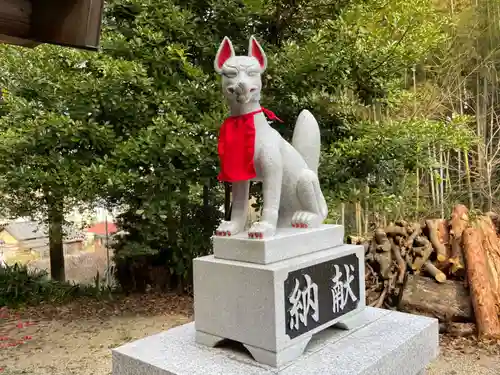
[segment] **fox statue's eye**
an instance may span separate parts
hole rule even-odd
[[[249,70],[248,72],[247,70],[247,75],[251,77],[254,77],[258,75],[259,73],[258,71],[254,70]]]
[[[237,73],[232,71],[223,71],[222,73],[225,77],[230,78],[235,78],[237,75]]]

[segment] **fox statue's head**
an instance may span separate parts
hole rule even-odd
[[[236,56],[231,42],[226,36],[219,47],[215,60],[214,65],[216,72],[222,75],[222,85],[223,93],[231,105],[242,105],[259,101],[262,86],[261,75],[267,67],[267,60],[264,51],[256,39],[252,36],[249,42],[249,49],[248,56]]]

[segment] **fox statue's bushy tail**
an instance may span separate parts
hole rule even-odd
[[[314,116],[307,110],[302,110],[297,119],[293,134],[292,143],[293,146],[302,156],[311,170],[318,174],[318,169],[321,143],[319,126]]]
[[[319,163],[321,144],[321,139],[319,126],[314,116],[307,110],[302,110],[299,115],[294,130],[292,140],[292,146],[300,153],[310,170],[314,172],[317,177]],[[314,179],[311,187],[315,193],[317,207],[323,216],[327,217],[328,208],[320,187],[318,179]]]

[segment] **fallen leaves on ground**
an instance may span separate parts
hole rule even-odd
[[[465,337],[454,337],[444,334],[440,334],[440,348],[444,355],[448,351],[460,352],[466,354],[479,353],[483,353],[496,356],[500,355],[500,340],[478,340],[475,336]]]
[[[171,294],[150,293],[146,294],[135,294],[127,296],[119,296],[112,300],[100,300],[93,298],[82,297],[68,304],[57,306],[42,304],[38,306],[20,309],[16,312],[23,316],[27,316],[34,320],[49,320],[53,318],[60,320],[69,320],[91,318],[98,316],[123,316],[129,314],[145,316],[151,316],[161,314],[181,314],[189,316],[193,315],[192,297],[183,295]]]
[[[31,335],[23,335],[23,329],[36,324],[31,319],[22,321],[20,312],[11,311],[5,307],[1,307],[0,310],[0,349],[12,348],[23,344],[32,339]]]
[[[0,309],[0,344],[18,342],[17,346],[12,346],[0,350],[0,374],[16,375],[21,374],[50,375],[109,375],[111,370],[111,349],[124,344],[171,328],[178,325],[187,323],[192,320],[193,309],[191,297],[172,294],[149,293],[142,295],[119,296],[113,300],[99,300],[91,298],[81,298],[69,304],[57,306],[43,305],[15,310]]]
[[[131,316],[184,315],[189,318],[193,314],[192,297],[172,294],[144,294],[140,295],[121,296],[113,300],[99,300],[92,298],[81,298],[66,305],[56,306],[45,304],[13,310],[4,307],[0,309],[0,350],[21,345],[34,338],[30,335],[23,334],[23,329],[37,324],[37,322],[54,320],[63,321],[72,321],[84,319],[108,319],[112,316]]]

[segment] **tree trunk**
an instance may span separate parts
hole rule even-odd
[[[364,201],[365,199],[364,216],[364,234],[365,236],[368,232],[369,222],[369,203],[368,203],[370,191],[368,184],[366,184],[365,187],[365,194]]]
[[[469,222],[468,215],[468,210],[466,206],[459,204],[454,207],[451,217],[450,224],[450,228],[449,235],[453,238],[461,238],[464,231],[467,227]]]
[[[433,168],[431,167],[429,167],[429,172],[430,186],[431,192],[433,209],[436,205],[436,198],[434,184],[434,175]],[[429,145],[428,152],[429,159],[432,159],[431,151]]]
[[[467,227],[469,223],[468,214],[468,209],[463,205],[459,204],[454,207],[451,217],[450,224],[450,231],[449,231],[451,246],[451,250],[450,261],[453,265],[451,273],[456,273],[460,270],[464,269],[463,253],[462,246],[462,236],[464,231]]]
[[[500,335],[500,324],[498,319],[496,305],[489,278],[486,255],[482,245],[482,241],[480,231],[474,228],[468,228],[464,231],[463,238],[464,252],[466,260],[467,273],[476,320],[478,334],[479,338],[498,338]]]
[[[402,311],[424,315],[437,318],[443,322],[474,322],[474,315],[468,291],[461,282],[457,281],[447,280],[442,283],[438,283],[432,278],[415,275],[409,275],[405,285],[399,307]]]
[[[65,267],[63,243],[63,224],[64,220],[62,199],[57,199],[53,197],[48,197],[48,210],[49,232],[50,265],[51,275],[51,279],[62,282],[65,281]]]
[[[461,163],[462,165],[461,156],[461,150],[458,150],[457,155],[458,153],[458,162],[457,160],[458,168],[458,189],[461,193],[462,189],[462,176]]]
[[[433,277],[437,282],[442,283],[447,280],[446,275],[435,266],[431,261],[427,260],[424,265],[424,268],[427,273]]]
[[[208,213],[210,201],[209,197],[210,189],[210,182],[207,182],[203,184],[203,209],[205,213]]]
[[[355,203],[355,207],[356,223],[356,229],[358,236],[362,236],[362,228],[361,209],[361,204],[359,201]]]
[[[487,211],[492,211],[493,207],[493,201],[494,197],[492,185],[492,176],[493,172],[492,170],[491,161],[487,161],[485,162],[486,166],[486,172],[485,170],[486,178],[486,182],[488,195],[487,204]]]
[[[433,246],[436,251],[438,262],[445,262],[448,258],[447,250],[445,244],[441,242],[439,237],[438,230],[440,223],[441,219],[430,219],[425,221],[428,229],[429,234],[429,238]]]
[[[377,245],[376,248],[376,252],[374,256],[374,260],[379,264],[380,269],[379,273],[384,280],[388,280],[391,275],[391,266],[392,262],[391,245],[386,233],[383,229],[379,228],[374,231],[374,237]]]
[[[230,221],[231,219],[231,205],[232,207],[231,198],[231,184],[226,182],[224,184],[224,212],[224,220],[226,221]]]
[[[180,214],[180,223],[183,227],[187,224],[188,218],[188,210],[189,196],[190,188],[188,184],[185,184],[180,186],[180,198],[179,202]]]
[[[492,291],[495,297],[497,306],[500,306],[500,244],[497,236],[496,229],[490,217],[486,216],[482,216],[478,218],[479,227],[482,233],[482,244],[485,254],[489,273],[488,274]]]
[[[443,160],[443,153],[442,148],[440,145],[438,150],[439,154],[439,166],[440,180],[439,187],[440,205],[441,219],[444,219],[445,215],[444,210],[444,181]]]
[[[480,137],[482,141],[477,142],[477,148],[476,152],[477,158],[477,162],[476,169],[479,175],[477,179],[481,180],[484,172],[483,167],[483,151],[482,147],[484,144],[484,137],[482,133],[483,128],[482,123],[483,113],[482,115],[481,94],[481,73],[479,68],[476,73],[476,101],[475,106],[476,112],[476,134],[479,139]],[[483,208],[483,197],[481,193],[479,196],[480,202],[478,205],[480,210]],[[476,38],[476,45],[478,44],[478,40]]]
[[[446,249],[447,256],[449,259],[450,253],[450,243],[449,226],[449,222],[445,219],[440,219],[442,220],[438,220],[437,224],[438,226],[437,230],[439,241],[444,245]]]
[[[464,163],[466,176],[466,180],[468,189],[469,201],[469,209],[473,209],[474,208],[473,195],[473,191],[472,186],[470,169],[468,151],[464,151]]]
[[[416,219],[418,220],[419,216],[419,205],[420,191],[419,187],[420,181],[419,169],[417,166],[416,171],[416,193],[415,218]],[[417,162],[418,164],[418,159]]]
[[[445,173],[445,191],[449,194],[452,190],[452,186],[450,172],[451,153],[449,149],[446,154],[446,158]]]

